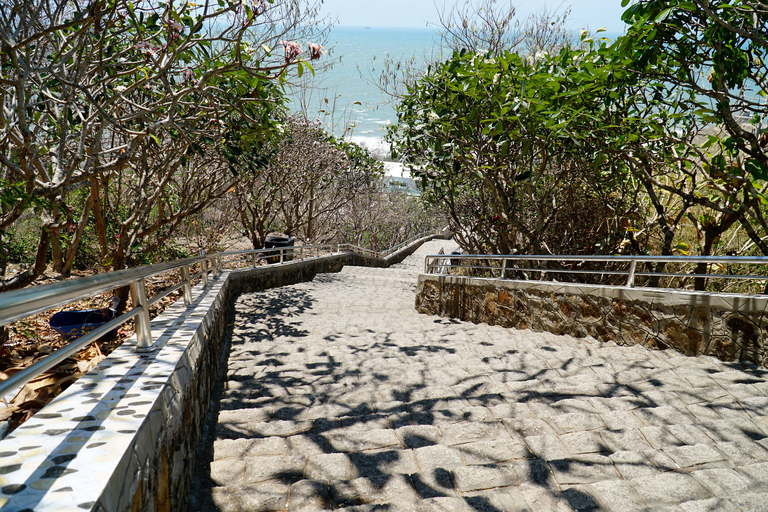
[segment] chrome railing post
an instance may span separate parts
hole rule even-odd
[[[130,284],[130,289],[132,300],[134,307],[139,307],[142,311],[135,317],[135,323],[137,338],[137,352],[148,352],[153,351],[148,302],[144,277]]]
[[[282,263],[284,262],[284,249],[282,248],[280,248],[280,257],[279,262]]]
[[[506,279],[506,273],[507,259],[503,257],[502,262],[501,279]]]
[[[628,287],[632,287],[634,286],[635,274],[637,264],[637,260],[632,259],[631,261],[630,268],[628,273],[628,277],[626,286]]]
[[[258,253],[254,252],[251,254],[252,266],[255,267],[257,266],[257,254]]]
[[[182,268],[182,279],[184,283],[183,290],[183,296],[185,305],[189,306],[192,302],[191,284],[190,273],[190,269],[189,265],[184,265]]]

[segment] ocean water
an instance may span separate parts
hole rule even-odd
[[[396,59],[407,59],[415,56],[418,63],[422,63],[425,56],[433,55],[437,48],[436,43],[439,39],[433,28],[412,28],[358,27],[340,26],[333,29],[330,39],[329,55],[323,58],[334,62],[330,69],[322,69],[322,60],[318,62],[315,76],[305,82],[306,87],[295,88],[292,94],[294,110],[304,110],[310,118],[318,118],[333,134],[361,143],[378,154],[387,152],[383,143],[386,127],[397,121],[392,99],[379,89],[375,83],[386,56]]]

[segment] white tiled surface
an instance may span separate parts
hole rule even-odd
[[[211,280],[210,288],[194,287],[192,307],[185,307],[181,298],[152,322],[152,334],[158,350],[143,355],[135,352],[136,338],[129,339],[95,368],[80,379],[26,423],[0,442],[0,507],[5,512],[25,511],[73,511],[93,510],[97,501],[106,510],[112,510],[131,496],[122,496],[124,482],[109,484],[109,479],[116,474],[121,463],[129,471],[135,471],[136,459],[145,461],[155,447],[142,445],[136,439],[157,439],[162,426],[175,415],[174,410],[179,404],[177,396],[192,376],[191,364],[196,361],[201,349],[200,332],[212,307],[218,301],[229,274],[225,272]]]

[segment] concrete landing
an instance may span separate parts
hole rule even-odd
[[[422,315],[413,311],[416,276],[423,266],[423,255],[436,253],[442,241],[429,243],[396,269],[345,268],[339,274],[320,274],[311,282],[241,296],[237,303],[227,380],[221,401],[210,477],[213,485],[204,495],[201,510],[241,511],[342,509],[348,511],[560,511],[583,510],[638,511],[768,511],[768,384],[765,370],[706,358],[689,358],[673,352],[600,344],[593,340],[476,325]]]

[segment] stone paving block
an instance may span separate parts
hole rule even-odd
[[[635,512],[644,509],[646,505],[644,501],[628,482],[620,480],[605,480],[607,481],[597,482],[587,486],[593,490],[593,496],[604,506],[605,510],[609,510],[613,512]]]
[[[463,409],[456,407],[448,407],[430,410],[415,411],[411,410],[410,415],[413,425],[428,425],[439,426],[461,422],[466,419]]]
[[[388,415],[398,413],[403,413],[407,412],[406,403],[399,401],[384,401],[380,402],[372,403],[372,407],[376,413],[384,414]]]
[[[478,512],[494,512],[498,511],[513,512],[517,511],[521,512],[530,510],[520,489],[516,487],[504,487],[491,490],[474,491],[461,494],[466,505],[470,507],[470,510]]]
[[[530,510],[534,512],[573,512],[573,509],[568,501],[561,495],[560,491],[533,485],[529,483],[525,483],[520,485],[521,492],[526,502],[530,506]]]
[[[212,489],[212,499],[218,512],[242,512],[265,511],[263,512],[285,510],[288,498],[288,490],[282,487],[270,485],[269,483],[235,487],[216,487]]]
[[[258,422],[265,421],[271,417],[271,413],[270,408],[263,405],[255,409],[246,409],[224,410],[219,411],[218,418],[218,424],[236,424]],[[275,408],[273,404],[271,408]]]
[[[768,416],[768,397],[762,393],[758,396],[753,396],[738,400],[743,409],[753,417],[763,417]]]
[[[385,450],[373,450],[355,453],[350,454],[349,458],[352,464],[352,478],[399,474],[410,474],[418,471],[413,450],[393,449]]]
[[[331,497],[336,507],[371,504],[385,504],[393,502],[413,501],[417,498],[409,477],[402,475],[387,475],[377,478],[359,478],[348,481],[336,482],[331,487]]]
[[[311,431],[314,424],[310,421],[273,420],[256,423],[218,424],[216,429],[216,433],[219,438],[237,439],[238,438],[264,438],[276,436],[286,437]]]
[[[445,497],[454,497],[458,496],[454,483],[454,479],[450,471],[442,468],[437,468],[431,471],[417,472],[410,475],[414,488],[419,499],[423,499]]]
[[[495,420],[508,419],[527,419],[531,417],[527,404],[523,403],[503,403],[505,404],[500,404],[490,407],[490,410]]]
[[[548,434],[539,436],[529,436],[524,438],[525,444],[528,448],[532,458],[540,458],[546,460],[552,460],[564,458],[569,455],[569,450],[557,435]]]
[[[698,404],[687,405],[687,411],[696,418],[697,422],[714,421],[722,419],[719,413],[709,406]]]
[[[598,431],[587,431],[585,432],[576,432],[560,436],[561,441],[565,444],[571,454],[577,455],[578,454],[597,453],[608,452],[610,451],[600,435]]]
[[[428,446],[415,449],[414,452],[419,469],[423,472],[427,471],[431,471],[438,468],[449,469],[457,466],[461,466],[464,464],[461,452],[457,448],[441,445]]]
[[[726,396],[712,401],[707,405],[717,412],[722,418],[731,419],[747,420],[751,418],[750,413],[743,409],[738,400],[731,396]]]
[[[231,460],[223,459],[211,462],[210,469],[210,477],[213,484],[219,486],[242,485],[245,483],[246,459],[235,459]]]
[[[621,430],[602,430],[599,434],[607,450],[612,452],[629,451],[640,451],[651,448],[651,447],[643,433],[640,429],[632,428],[628,428]]]
[[[473,405],[463,409],[465,417],[467,421],[472,421],[476,422],[480,421],[485,422],[490,422],[494,421],[494,417],[490,408],[490,406],[481,406]]]
[[[443,443],[450,446],[481,440],[494,439],[511,440],[502,422],[464,422],[455,424],[445,425],[440,427]]]
[[[569,505],[574,511],[595,512],[603,509],[595,496],[594,491],[586,485],[564,486],[560,495]]]
[[[504,419],[502,422],[513,437],[519,436],[526,437],[531,436],[552,435],[556,435],[555,431],[549,423],[539,419],[524,419],[520,420],[516,419]]]
[[[217,460],[231,458],[244,458],[261,455],[284,455],[286,452],[286,442],[284,438],[278,437],[271,437],[267,438],[247,439],[225,439],[214,441],[214,449],[213,460]]]
[[[722,468],[720,469],[708,469],[693,471],[690,474],[714,496],[720,497],[734,495],[752,491],[753,489],[750,485],[749,480],[742,475],[732,469]]]
[[[659,469],[655,466],[647,452],[639,451],[620,451],[609,455],[609,459],[613,462],[614,466],[623,479],[627,480],[643,476],[654,475],[659,474]]]
[[[279,481],[288,485],[303,478],[305,469],[307,464],[307,460],[306,456],[296,455],[294,456],[266,456],[254,457],[246,460],[246,467],[244,484],[248,485],[273,480]]]
[[[304,473],[305,477],[311,479],[319,481],[340,480],[348,480],[352,478],[352,465],[349,455],[340,453],[325,453],[323,454],[313,455],[309,457]]]
[[[516,477],[513,468],[501,465],[492,464],[490,465],[482,465],[457,467],[452,470],[455,484],[458,491],[463,493],[467,492],[500,487],[506,487],[517,483]]]
[[[346,430],[360,430],[381,429],[385,429],[389,428],[389,416],[381,414],[373,414],[371,415],[349,416],[339,418],[342,428]]]
[[[527,459],[514,461],[504,464],[514,469],[519,486],[525,483],[547,488],[556,489],[557,485],[553,477],[551,469],[545,461],[540,459]]]
[[[310,480],[302,480],[291,485],[288,506],[288,511],[305,512],[326,510],[330,508],[330,495],[328,483],[324,481]]]
[[[403,446],[410,448],[418,448],[432,445],[441,444],[442,440],[441,434],[438,427],[430,425],[411,425],[400,427],[395,431]]]
[[[324,404],[316,405],[310,408],[307,414],[307,420],[312,420],[328,418],[337,418],[349,415],[350,407],[344,404],[334,403],[328,403]]]
[[[714,446],[726,455],[730,461],[738,465],[746,465],[763,462],[768,462],[768,441],[764,439],[757,442],[748,442],[742,441],[718,443]]]
[[[359,505],[333,509],[341,512],[419,512],[419,506],[418,502],[412,501],[402,502],[384,503],[369,505]]]
[[[682,468],[668,455],[664,452],[660,450],[652,450],[644,450],[643,452],[660,472],[676,471]]]
[[[291,436],[285,438],[287,454],[296,455],[303,455],[307,456],[326,453],[330,453],[330,446],[326,437],[319,435],[309,433]]]
[[[710,498],[710,499],[691,501],[680,504],[680,508],[685,512],[741,512],[730,500],[722,498]]]
[[[709,405],[717,400],[727,396],[729,396],[726,390],[719,385],[707,388],[687,389],[677,390],[678,396],[688,404],[696,404],[696,403]]]
[[[655,449],[660,449],[667,446],[679,446],[684,444],[665,427],[650,426],[641,428],[639,430],[642,435],[651,447]]]
[[[751,464],[746,466],[741,466],[736,469],[738,472],[746,477],[752,487],[758,491],[763,492],[768,492],[768,463],[759,463],[755,464]]]
[[[367,431],[359,431],[355,430],[338,432],[333,432],[327,435],[331,448],[336,451],[345,452],[353,452],[391,447],[400,447],[400,442],[393,430],[387,429],[372,429]]]
[[[465,463],[469,465],[487,464],[525,458],[531,455],[524,443],[507,439],[491,439],[458,445],[456,446],[463,455]]]
[[[586,399],[598,414],[602,414],[621,411],[629,411],[638,408],[639,406],[633,399],[634,395],[631,397],[620,397],[616,396],[608,397],[590,397]]]
[[[665,426],[671,424],[691,424],[697,422],[696,418],[689,413],[685,409],[680,410],[670,406],[661,406],[657,407],[649,407],[637,409],[632,412],[646,425],[655,426]]]
[[[606,427],[611,430],[619,430],[629,428],[639,428],[645,426],[645,425],[638,417],[628,410],[616,410],[618,411],[613,411],[601,413],[600,416]]]
[[[740,512],[765,512],[768,508],[768,494],[764,493],[752,493],[748,494],[744,494],[730,497],[729,500],[737,507]]]
[[[712,439],[701,429],[697,425],[691,424],[685,424],[683,425],[667,425],[665,428],[684,445],[705,444],[709,445],[713,444]]]
[[[436,497],[434,498],[421,499],[416,502],[417,512],[478,512],[479,509],[470,506],[464,499],[452,497]]]
[[[553,408],[550,404],[541,402],[532,402],[527,403],[530,416],[531,418],[543,420],[549,418],[554,417],[562,413],[557,410],[558,409]]]
[[[660,505],[673,505],[689,501],[705,499],[712,497],[710,493],[690,475],[679,473],[663,473],[661,474],[636,478],[629,481],[632,486],[648,505],[652,507]]]
[[[621,476],[616,470],[611,459],[605,456],[597,454],[588,454],[584,455],[576,455],[565,459],[553,460],[549,461],[549,465],[558,484],[562,485],[588,484],[600,481],[617,479]]]
[[[568,413],[566,414],[560,414],[554,417],[547,418],[546,421],[560,434],[566,434],[572,432],[595,430],[606,427],[598,414],[578,413]]]
[[[704,444],[697,444],[695,445],[689,445],[673,447],[666,447],[662,450],[679,465],[683,469],[693,468],[707,464],[710,464],[727,461],[727,457],[723,453],[712,447]]]
[[[727,419],[716,421],[704,422],[697,425],[701,430],[717,443],[724,442],[752,442],[760,440],[766,437],[762,430],[758,429],[756,425],[750,421],[743,421]]]

